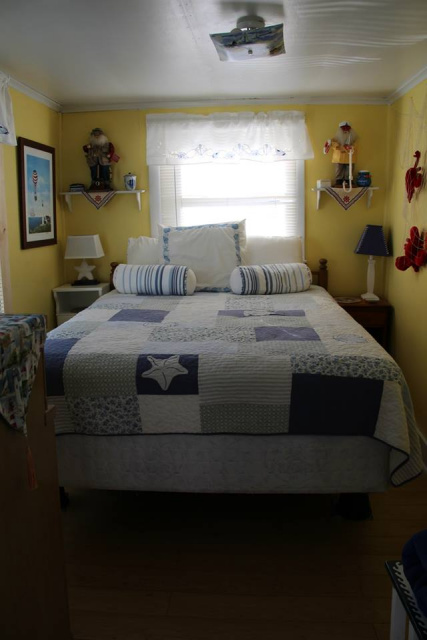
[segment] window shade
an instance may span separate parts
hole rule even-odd
[[[151,226],[153,233],[157,228],[157,223],[173,226],[188,226],[211,223],[219,223],[234,220],[246,219],[247,236],[260,235],[304,236],[304,200],[303,181],[304,167],[302,161],[289,161],[268,165],[246,162],[234,165],[203,164],[199,165],[150,167],[150,196]]]

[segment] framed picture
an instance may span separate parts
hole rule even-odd
[[[56,212],[55,161],[55,149],[45,145],[20,137],[18,141],[18,163],[20,198],[21,249],[26,249],[57,244]]]

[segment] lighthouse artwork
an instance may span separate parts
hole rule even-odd
[[[56,244],[56,204],[55,181],[55,152],[53,148],[19,137],[18,143],[21,216],[21,247],[24,249],[52,244]]]

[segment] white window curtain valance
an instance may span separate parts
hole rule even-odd
[[[306,126],[304,113],[297,111],[274,111],[265,113],[240,112],[234,113],[217,113],[209,115],[175,114],[147,114],[147,165],[170,165],[211,162],[238,162],[242,160],[250,160],[262,162],[269,162],[285,160],[302,160],[314,157],[313,151]]]
[[[9,92],[9,84],[10,78],[0,71],[0,143],[16,146],[16,140],[14,120],[13,116],[12,103]]]

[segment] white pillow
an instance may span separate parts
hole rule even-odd
[[[246,248],[242,254],[242,264],[247,265],[256,265],[292,263],[303,263],[302,244],[302,238],[298,236],[292,236],[288,237],[278,236],[260,237],[251,236],[247,238]]]
[[[150,265],[159,264],[159,246],[158,239],[144,236],[140,236],[140,237],[128,239],[127,254],[127,263],[135,265]]]
[[[305,291],[309,288],[312,282],[312,275],[308,266],[303,263],[288,263],[284,264],[255,265],[247,266],[241,266],[234,269],[230,278],[230,285],[233,293],[240,295],[249,295],[272,294],[293,293]]]
[[[229,281],[231,273],[235,267],[241,265],[241,247],[246,242],[245,221],[206,225],[191,227],[166,227],[159,224],[159,241],[161,253],[161,262],[178,265],[186,265],[194,271],[197,280],[196,291],[230,291]]]
[[[119,264],[114,271],[113,278],[113,284],[116,290],[120,293],[150,295],[193,295],[196,284],[196,278],[194,272],[186,266],[166,265],[143,265]]]

